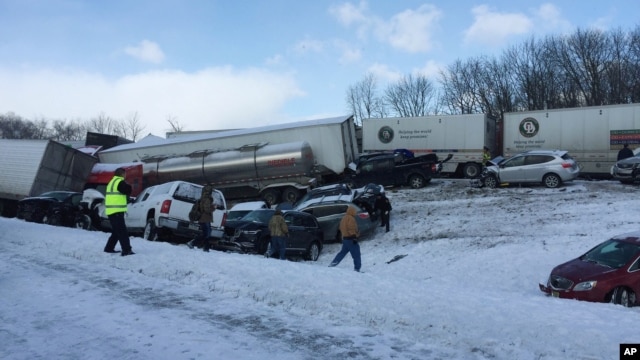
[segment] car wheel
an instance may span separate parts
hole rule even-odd
[[[84,214],[77,218],[75,223],[75,227],[79,229],[90,230],[91,228],[91,219],[88,215]]]
[[[463,171],[463,175],[467,178],[473,178],[477,177],[480,173],[481,169],[479,165],[475,163],[468,163],[464,166]]]
[[[269,203],[269,205],[274,205],[279,203],[280,199],[280,192],[276,189],[266,189],[262,194],[262,196],[263,200]]]
[[[156,225],[153,218],[150,219],[149,218],[144,229],[143,238],[148,240],[151,241],[157,241],[158,239],[158,233]]]
[[[561,180],[559,176],[555,174],[548,174],[544,176],[543,181],[544,185],[548,188],[556,188],[560,186],[561,182]]]
[[[62,223],[61,222],[59,214],[47,214],[43,217],[42,221],[45,225],[46,224],[54,226],[58,226]]]
[[[495,175],[488,175],[484,180],[484,186],[485,186],[492,189],[497,187],[498,185],[498,181]]]
[[[291,186],[286,188],[285,188],[282,193],[282,200],[285,201],[292,203],[295,203],[296,201],[299,197],[299,190],[296,188]]]
[[[307,252],[306,259],[312,261],[317,261],[319,257],[320,253],[320,246],[318,242],[314,241],[310,244],[308,251]]]
[[[411,188],[417,189],[420,188],[424,187],[426,183],[425,178],[419,175],[413,175],[409,178],[408,182]]]
[[[634,305],[636,301],[636,296],[634,292],[627,289],[623,287],[619,287],[614,290],[612,295],[611,302],[614,304],[621,305],[625,307],[630,307]]]

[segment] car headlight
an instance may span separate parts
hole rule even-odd
[[[575,291],[589,291],[596,287],[597,281],[586,281],[584,282],[579,283],[572,289]]]

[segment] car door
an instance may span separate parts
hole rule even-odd
[[[142,191],[138,196],[133,203],[128,204],[127,212],[125,215],[125,222],[128,229],[137,229],[135,230],[143,229],[146,225],[146,213],[148,201],[152,194],[155,187],[150,187]]]
[[[304,224],[304,218],[302,213],[295,213],[289,212],[284,214],[284,219],[287,224],[289,232],[289,236],[287,239],[287,249],[294,250],[306,249],[307,244],[309,244],[311,240],[311,236],[306,230]]]
[[[542,177],[546,174],[548,170],[545,164],[553,160],[554,158],[553,156],[545,155],[527,155],[525,160],[524,173],[524,181],[529,182],[533,182],[537,183],[542,181]]]
[[[517,155],[507,160],[499,166],[500,170],[500,181],[504,183],[516,183],[521,182],[524,178],[524,167],[525,155]]]

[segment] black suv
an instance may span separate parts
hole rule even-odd
[[[240,220],[225,223],[225,236],[213,247],[219,250],[227,250],[263,254],[267,251],[271,238],[268,226],[269,221],[276,211],[275,209],[259,209],[250,212]],[[308,260],[317,261],[323,246],[323,232],[318,222],[314,216],[306,213],[290,210],[283,210],[283,216],[289,230],[289,236],[287,240],[287,255],[301,255]]]

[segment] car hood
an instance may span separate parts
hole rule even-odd
[[[636,164],[640,163],[640,156],[636,156],[628,158],[618,161],[617,164]]]
[[[574,281],[576,283],[589,280],[596,280],[601,277],[620,270],[621,269],[615,269],[592,262],[584,261],[579,258],[575,259],[555,267],[552,271],[552,275],[558,275]]]

